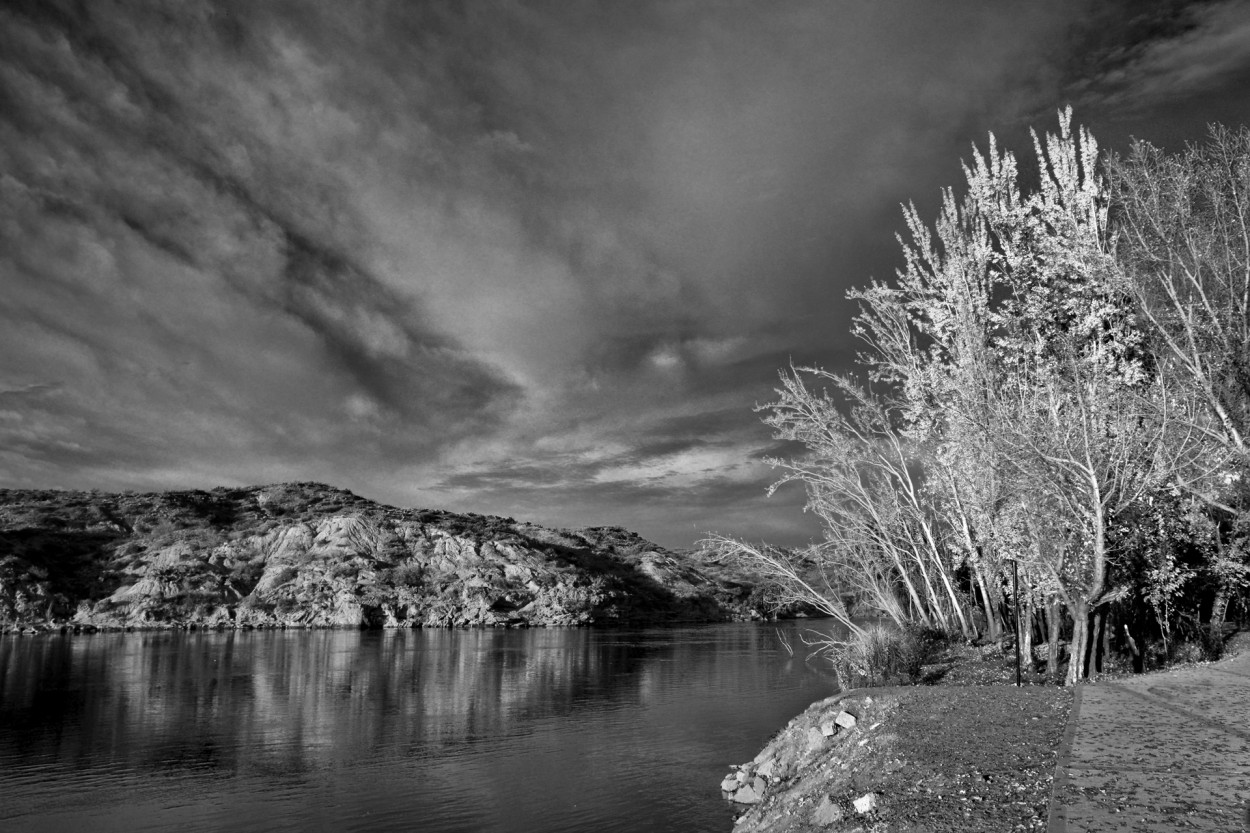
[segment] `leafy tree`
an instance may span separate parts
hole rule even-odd
[[[876,282],[849,295],[862,305],[854,329],[867,347],[860,357],[873,389],[815,368],[790,368],[764,418],[778,438],[804,443],[806,456],[771,461],[791,480],[805,484],[809,508],[824,520],[826,540],[807,555],[821,558],[835,581],[803,590],[819,594],[850,587],[865,604],[897,620],[971,632],[961,589],[964,575],[984,606],[991,635],[996,636],[1008,564],[1020,568],[1026,646],[1038,604],[1048,607],[1052,671],[1057,668],[1058,605],[1068,608],[1075,633],[1068,683],[1084,678],[1092,617],[1131,592],[1153,608],[1167,638],[1177,599],[1201,582],[1216,583],[1212,619],[1222,621],[1228,601],[1250,584],[1242,481],[1250,416],[1250,199],[1250,132],[1214,131],[1212,145],[1175,159],[1139,143],[1127,159],[1115,161],[1111,183],[1100,173],[1098,146],[1088,131],[1072,128],[1070,109],[1059,113],[1059,132],[1033,137],[1039,178],[1023,186],[1016,159],[993,140],[964,167],[966,192],[945,191],[935,224],[928,227],[913,205],[904,207],[907,234],[899,238],[905,263],[893,283]],[[1186,522],[1202,564],[1179,564],[1162,548],[1147,566],[1131,560],[1123,547],[1144,545],[1115,531],[1144,517],[1155,496],[1180,490],[1199,494],[1217,514]]]
[[[1216,587],[1211,623],[1222,624],[1229,600],[1245,590],[1250,572],[1250,538],[1244,533],[1250,506],[1245,485],[1250,469],[1250,235],[1250,129],[1212,125],[1207,143],[1190,145],[1181,153],[1169,154],[1146,142],[1135,142],[1126,156],[1110,158],[1109,167],[1122,260],[1134,279],[1133,285],[1142,318],[1150,324],[1150,341],[1159,371],[1174,392],[1174,410],[1203,435],[1208,451],[1177,484],[1209,506],[1208,539],[1211,558],[1205,571]]]
[[[1246,458],[1250,416],[1250,129],[1212,126],[1208,144],[1190,146],[1181,154],[1170,155],[1144,141],[1135,142],[1127,156],[1113,158],[1109,164],[1123,262],[1137,280],[1133,284],[1143,316],[1149,320],[1160,361],[1166,371],[1183,380],[1208,419],[1193,415],[1195,423],[1214,441]]]

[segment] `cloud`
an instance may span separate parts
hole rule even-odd
[[[65,13],[40,5],[34,18],[8,13],[5,21],[6,61],[0,68],[5,93],[3,202],[0,217],[10,289],[1,303],[4,314],[2,378],[21,385],[34,378],[56,378],[63,391],[56,415],[30,407],[5,436],[16,473],[24,479],[90,462],[98,476],[151,462],[217,458],[208,470],[225,479],[256,477],[311,448],[325,474],[360,449],[429,457],[444,442],[489,428],[519,393],[514,384],[425,318],[418,302],[381,280],[364,254],[368,235],[345,205],[345,185],[320,154],[305,154],[299,176],[282,157],[295,151],[271,125],[285,121],[309,147],[332,144],[352,119],[303,88],[291,90],[269,64],[220,54],[221,43],[188,40],[197,15],[155,29],[169,39],[151,38],[138,21]],[[247,112],[267,84],[272,105],[265,118]],[[278,63],[302,58],[279,50]],[[78,463],[62,452],[79,449]],[[315,124],[301,121],[316,109]]]
[[[815,533],[797,491],[766,500],[772,473],[757,460],[770,439],[751,406],[771,399],[777,370],[792,360],[848,368],[854,355],[846,288],[893,273],[900,200],[934,205],[939,187],[955,181],[969,140],[1052,110],[1073,74],[1068,39],[1101,19],[1084,4],[876,3],[610,3],[198,2],[104,5],[45,0],[0,10],[0,452],[0,477],[6,484],[145,488],[319,478],[383,500],[531,517],[566,526],[621,522],[677,545],[711,528],[803,540]],[[1133,51],[1128,33],[1102,42],[1085,76],[1111,78],[1111,68],[1139,66],[1157,91],[1204,85],[1235,70],[1240,11],[1217,3],[1195,24]]]
[[[1133,114],[1174,103],[1232,85],[1243,85],[1250,76],[1250,7],[1238,0],[1184,4],[1153,3],[1121,10],[1127,13],[1102,33],[1103,47],[1096,52],[1095,70],[1078,78],[1070,88],[1090,111],[1105,109]]]

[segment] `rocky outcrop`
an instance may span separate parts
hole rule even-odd
[[[0,490],[0,626],[6,629],[175,627],[419,627],[563,625],[733,619],[750,617],[754,588],[719,566],[701,563],[697,555],[670,552],[618,527],[560,531],[505,518],[385,506],[321,484],[299,483],[259,487],[151,494]]]

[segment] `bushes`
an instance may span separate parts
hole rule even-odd
[[[861,634],[851,634],[843,642],[832,639],[818,643],[820,652],[831,662],[843,687],[880,686],[895,683],[917,684],[921,679],[924,666],[949,644],[949,636],[940,630],[917,626],[909,626],[901,630],[881,625],[873,625],[863,630]]]
[[[1167,645],[1167,660],[1169,664],[1176,662],[1217,661],[1224,655],[1224,635],[1222,626],[1201,622],[1197,616],[1181,615],[1178,619],[1176,630],[1176,639]]]

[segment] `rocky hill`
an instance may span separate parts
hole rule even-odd
[[[315,482],[255,487],[144,494],[0,489],[0,629],[216,627],[419,627],[565,625],[735,619],[757,615],[763,600],[748,579],[708,560],[667,551],[619,527],[556,530],[505,518],[386,506]]]

